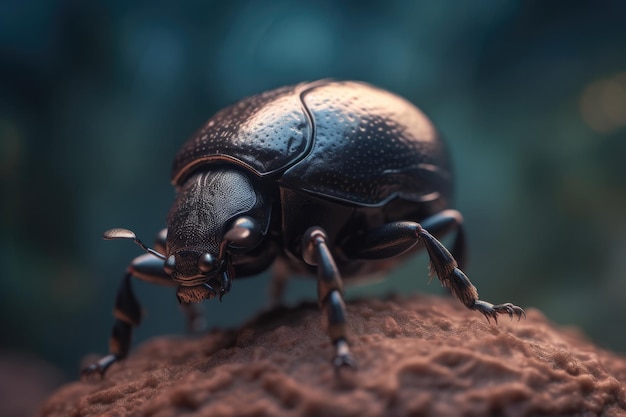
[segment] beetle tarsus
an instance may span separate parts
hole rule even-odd
[[[95,376],[102,378],[109,367],[120,359],[119,355],[112,354],[108,354],[100,359],[96,362],[87,366],[81,370],[81,380],[89,379]]]
[[[342,368],[347,368],[354,369],[358,368],[356,362],[351,354],[346,340],[342,338],[335,341],[335,345],[336,353],[332,361],[334,367],[337,373]]]

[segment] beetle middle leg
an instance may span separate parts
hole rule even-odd
[[[343,366],[356,367],[348,346],[345,304],[343,298],[343,285],[341,276],[327,244],[327,236],[323,229],[316,227],[311,227],[304,233],[302,254],[305,261],[309,264],[317,267],[318,275],[318,302],[320,307],[324,312],[327,323],[327,332],[335,348],[335,355],[333,359],[333,364],[336,370]]]
[[[431,272],[437,275],[443,286],[448,288],[467,308],[481,312],[489,321],[490,317],[496,321],[498,314],[507,314],[512,318],[514,314],[519,319],[525,315],[524,309],[510,303],[494,305],[479,299],[477,289],[459,267],[457,261],[441,242],[440,242],[419,223],[408,221],[399,221],[385,224],[368,232],[363,236],[356,236],[345,242],[344,249],[347,255],[353,259],[378,260],[400,255],[410,250],[421,241],[429,254]]]

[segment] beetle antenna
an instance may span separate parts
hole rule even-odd
[[[135,233],[130,230],[121,228],[114,228],[108,230],[103,233],[103,237],[105,240],[122,239],[127,239],[132,240],[146,252],[155,256],[163,260],[166,259],[164,255],[151,248],[147,247],[141,240],[136,237]]]

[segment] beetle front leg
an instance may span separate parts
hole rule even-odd
[[[163,270],[163,261],[150,253],[136,257],[130,265],[119,286],[114,305],[114,315],[115,319],[109,341],[109,354],[92,364],[84,368],[81,372],[82,377],[88,377],[96,374],[102,376],[112,364],[125,358],[129,353],[132,336],[132,328],[140,324],[142,316],[141,307],[134,294],[131,284],[131,279],[135,278],[152,283],[169,286],[176,285]],[[194,321],[200,318],[192,309],[183,305],[183,309],[188,315],[188,328],[194,328]]]
[[[116,298],[114,310],[115,321],[113,325],[109,343],[109,354],[103,357],[96,362],[84,368],[81,372],[81,377],[88,377],[95,374],[102,376],[112,364],[126,357],[129,353],[132,336],[132,327],[140,324],[142,316],[141,312],[141,308],[132,290],[130,281],[132,276],[129,271],[121,281]]]
[[[497,314],[507,314],[512,318],[514,314],[519,319],[525,315],[524,309],[510,303],[494,305],[478,299],[477,289],[459,267],[457,262],[444,245],[440,242],[418,223],[407,221],[400,221],[386,224],[370,231],[364,236],[356,236],[348,240],[344,245],[347,255],[354,259],[377,260],[400,255],[410,250],[419,242],[423,243],[429,255],[431,272],[437,275],[443,286],[448,288],[467,308],[481,312],[488,320],[492,318],[497,321]]]
[[[323,311],[327,322],[327,332],[335,348],[335,355],[333,359],[333,364],[336,370],[344,366],[356,367],[348,346],[345,304],[343,298],[343,283],[338,269],[327,245],[327,235],[320,227],[312,227],[304,234],[302,255],[304,260],[309,264],[317,267],[318,275],[318,304]]]

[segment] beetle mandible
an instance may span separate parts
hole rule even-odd
[[[118,290],[109,354],[83,370],[83,374],[103,374],[110,365],[128,355],[133,327],[141,322],[141,308],[130,287],[131,278],[177,287],[177,298],[193,318],[192,303],[229,294],[233,279],[259,274],[275,263],[281,263],[280,271],[310,273],[317,276],[319,305],[326,313],[329,336],[335,349],[333,363],[336,368],[354,365],[346,333],[347,322],[343,297],[343,279],[386,271],[400,260],[424,247],[429,253],[431,272],[467,307],[497,321],[497,314],[521,317],[525,314],[522,308],[509,303],[495,305],[478,299],[477,290],[461,269],[464,260],[465,244],[461,213],[451,208],[452,176],[448,153],[436,129],[421,111],[401,97],[363,82],[324,80],[271,90],[242,100],[218,112],[182,146],[174,161],[171,180],[178,193],[167,219],[167,229],[158,234],[155,249],[148,248],[128,229],[112,229],[104,233],[105,239],[132,239],[148,253],[132,260]],[[456,231],[451,253],[436,238]],[[278,296],[285,272],[275,279]]]

